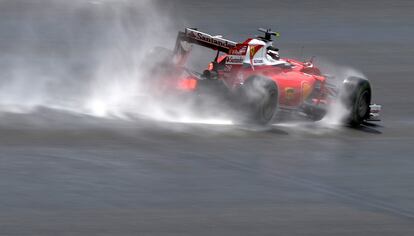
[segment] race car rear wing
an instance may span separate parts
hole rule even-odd
[[[186,28],[184,32],[179,32],[177,38],[177,39],[175,47],[175,52],[176,52],[182,48],[182,42],[186,42],[191,44],[195,44],[216,50],[226,53],[228,53],[230,48],[235,47],[237,43],[226,39],[223,39],[221,35],[213,36],[208,34],[197,30],[197,29],[190,28]]]
[[[217,36],[213,36],[203,32],[197,30],[192,28],[186,28],[184,32],[180,32],[178,33],[174,51],[174,55],[173,59],[174,63],[178,66],[183,66],[185,63],[191,50],[193,44],[194,44],[209,48],[213,50],[217,50],[217,57],[219,52],[223,52],[228,54],[231,48],[236,47],[237,43],[223,38],[219,35]]]

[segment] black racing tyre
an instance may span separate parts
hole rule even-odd
[[[244,118],[241,119],[244,123],[261,125],[265,125],[269,124],[273,121],[275,116],[277,112],[278,104],[278,88],[276,83],[270,79],[262,76],[253,76],[248,78],[241,89],[242,91],[242,107],[243,113],[240,115]]]
[[[368,119],[370,114],[371,92],[371,87],[369,81],[365,79],[356,77],[348,77],[343,83],[340,98],[345,107],[349,111],[347,116],[345,118],[345,123],[353,126],[357,126],[364,122],[364,120]]]

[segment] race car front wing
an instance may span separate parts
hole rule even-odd
[[[382,108],[382,106],[377,104],[371,104],[370,107],[370,115],[368,119],[366,120],[369,121],[378,121],[382,120],[380,118],[380,112]]]

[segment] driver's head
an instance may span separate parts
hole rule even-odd
[[[267,53],[271,58],[275,60],[279,60],[280,59],[278,50],[280,49],[270,46],[268,47],[267,48]]]

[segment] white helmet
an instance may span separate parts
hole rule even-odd
[[[272,46],[268,46],[270,47],[267,47],[267,53],[271,58],[275,60],[279,60],[280,59],[279,54],[279,49]]]

